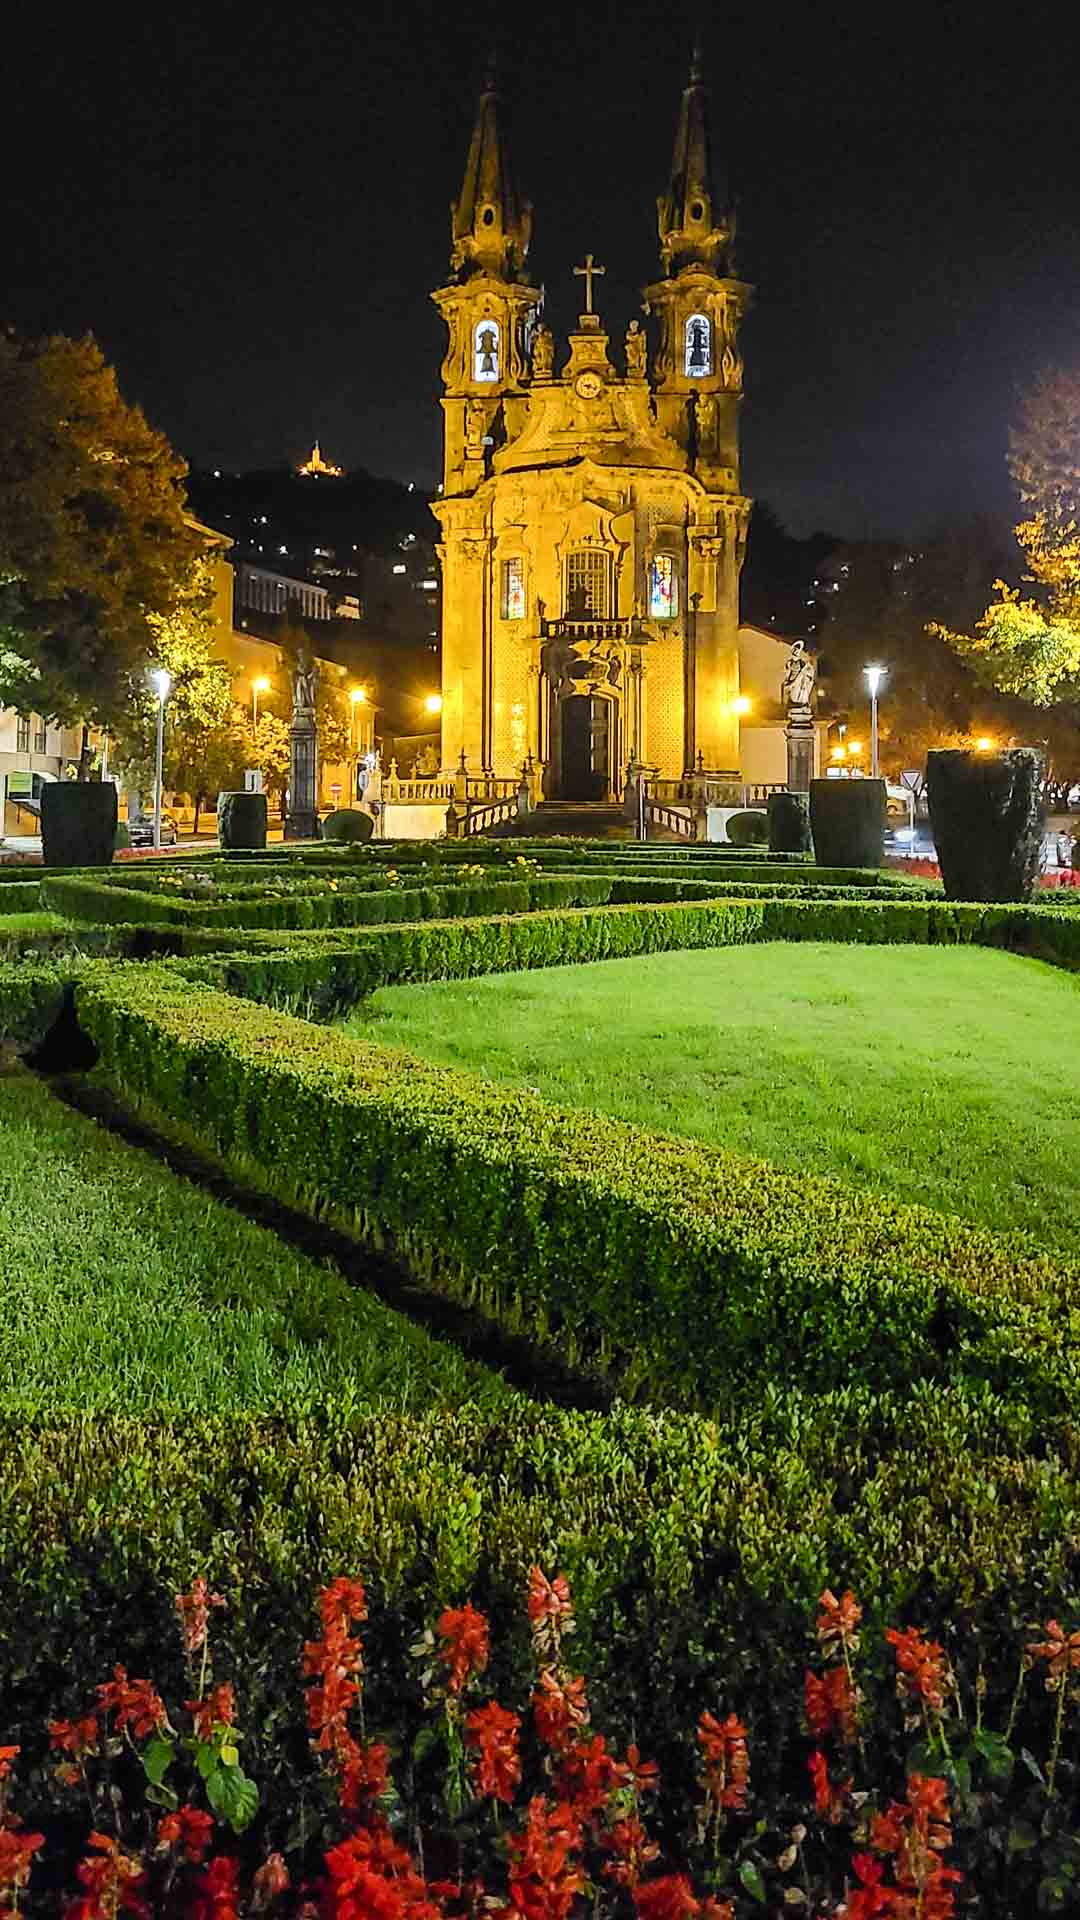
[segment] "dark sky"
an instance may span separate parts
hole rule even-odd
[[[512,9],[403,1],[79,9],[75,15],[19,0],[5,25],[1,316],[24,328],[95,332],[124,384],[194,463],[244,468],[296,459],[318,434],[331,458],[432,486],[439,470],[438,370],[444,334],[427,294],[446,274],[449,200],[458,190],[491,20],[505,20],[500,56],[517,169],[536,209],[532,259],[557,335],[572,323],[580,291],[569,270],[588,248],[609,266],[599,305],[618,336],[657,267],[655,217],[696,18],[704,26],[716,148],[740,201],[740,270],[758,289],[746,332],[745,481],[799,532],[918,533],[948,514],[1011,509],[1003,453],[1015,385],[1042,363],[1080,359],[1080,173],[1073,7],[1032,2],[1000,29],[986,6],[740,7],[538,4]]]

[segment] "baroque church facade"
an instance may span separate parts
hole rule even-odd
[[[692,771],[735,776],[740,767],[738,589],[750,504],[740,491],[738,434],[742,379],[738,332],[750,291],[734,274],[732,215],[714,196],[705,87],[696,55],[678,115],[670,182],[658,202],[659,271],[642,298],[656,337],[634,320],[615,355],[597,307],[598,268],[590,255],[578,269],[585,307],[562,355],[543,319],[541,295],[527,274],[532,214],[510,167],[498,92],[490,83],[480,99],[460,196],[453,206],[451,274],[433,296],[450,334],[442,369],[445,455],[442,491],[432,507],[440,523],[443,579],[442,686],[443,765],[452,772],[464,752],[469,772],[514,779],[530,761],[546,799],[586,800],[618,795],[630,763],[676,781]]]

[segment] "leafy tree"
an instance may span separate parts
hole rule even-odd
[[[268,708],[260,707],[258,725],[253,734],[249,723],[243,731],[244,751],[249,757],[244,764],[259,767],[262,771],[265,790],[281,803],[288,784],[290,763],[289,724],[280,714]]]
[[[199,765],[211,749],[220,761],[224,735],[234,733],[233,672],[214,652],[217,636],[211,609],[212,582],[209,564],[201,560],[191,572],[182,600],[169,615],[149,615],[155,664],[168,670],[172,680],[165,713],[165,785],[194,793],[196,788],[183,772]],[[146,674],[129,675],[126,707],[115,733],[114,761],[123,768],[130,786],[145,790],[153,781],[156,755],[157,702]],[[234,744],[233,765],[238,751]]]
[[[185,596],[193,565],[202,550],[201,537],[185,514],[183,484],[186,468],[169,444],[119,392],[116,377],[91,338],[75,341],[59,336],[27,341],[9,332],[0,336],[0,701],[23,711],[35,710],[66,724],[96,723],[116,731],[125,714],[131,683],[144,675],[157,649],[152,616],[167,616]]]
[[[1027,577],[1040,591],[1026,599],[1000,579],[995,582],[997,597],[969,630],[953,630],[939,618],[930,629],[971,663],[976,673],[986,682],[1043,708],[1061,700],[1080,701],[1080,369],[1040,373],[1021,397],[1019,419],[1010,436],[1009,468],[1027,515],[1014,529],[1027,565]]]

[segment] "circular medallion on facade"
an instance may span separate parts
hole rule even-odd
[[[585,369],[577,378],[575,385],[575,390],[580,397],[587,399],[596,398],[602,390],[603,382],[601,375],[593,370]]]

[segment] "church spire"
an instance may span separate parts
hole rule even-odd
[[[531,234],[532,206],[520,196],[509,159],[493,59],[479,101],[460,197],[452,206],[452,268],[460,280],[482,271],[509,280],[522,279]]]
[[[658,227],[664,270],[670,274],[689,264],[700,264],[721,272],[725,271],[724,255],[733,238],[733,221],[723,206],[723,198],[714,192],[708,117],[708,95],[703,76],[703,49],[699,38],[693,49],[688,84],[684,89],[676,129],[669,189],[658,201]]]

